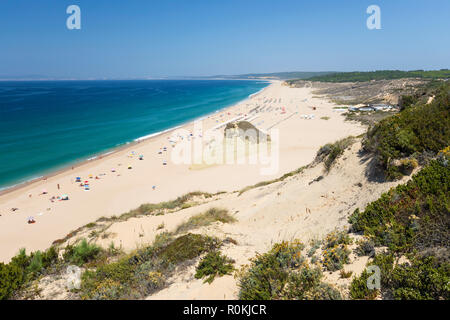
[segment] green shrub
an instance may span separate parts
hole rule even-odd
[[[38,251],[27,255],[25,249],[21,249],[17,255],[12,258],[9,264],[0,263],[0,300],[7,299],[16,291],[20,289],[23,285],[45,272],[44,271],[58,262],[58,253],[55,247],[50,247],[49,249],[43,252]]]
[[[346,231],[335,230],[327,235],[323,241],[322,252],[323,259],[322,262],[325,268],[329,271],[334,271],[342,269],[344,264],[349,263],[349,257],[350,251],[347,247],[347,245],[352,243],[352,240]]]
[[[350,297],[353,299],[358,299],[373,300],[380,294],[380,290],[376,289],[369,289],[367,285],[367,281],[369,277],[374,274],[365,269],[359,277],[355,277],[352,282],[350,286]],[[394,255],[387,253],[383,253],[381,254],[377,254],[372,261],[367,264],[367,266],[376,266],[380,268],[380,281],[381,289],[385,290],[389,287],[391,279],[392,270],[394,265]]]
[[[367,281],[368,279],[371,274],[366,270],[364,270],[362,274],[358,277],[355,277],[351,283],[350,288],[350,296],[352,299],[359,300],[371,300],[375,299],[378,295],[379,294],[379,290],[375,289],[369,289],[367,285]]]
[[[304,245],[297,241],[292,242],[284,242],[274,245],[270,251],[264,254],[259,254],[251,260],[251,264],[240,271],[238,275],[239,281],[239,299],[246,300],[294,299],[340,299],[340,293],[332,287],[322,282],[322,273],[320,268],[316,267],[310,267],[305,258],[301,255]]]
[[[9,298],[15,290],[19,289],[22,284],[24,280],[23,270],[18,265],[14,264],[8,264],[0,263],[0,300],[4,300]]]
[[[404,185],[400,185],[381,195],[379,199],[367,205],[366,209],[362,212],[357,208],[348,220],[352,225],[352,230],[356,232],[362,232],[374,241],[376,245],[382,245],[387,246],[395,252],[406,252],[416,249],[422,251],[433,246],[449,247],[450,243],[450,199],[449,195],[450,179],[450,167],[441,161],[434,160],[416,174]]]
[[[220,244],[218,240],[213,238],[196,234],[188,234],[180,237],[176,239],[167,246],[161,249],[159,253],[158,252],[160,258],[168,263],[177,264],[197,257],[203,253],[219,248]]]
[[[405,158],[417,153],[432,152],[435,154],[440,150],[450,145],[450,84],[444,83],[436,93],[435,98],[431,104],[419,103],[413,106],[407,108],[398,114],[382,120],[372,128],[368,130],[367,135],[363,142],[364,149],[373,153],[376,157],[378,165],[384,170],[387,179],[394,180],[402,176],[402,170],[408,171],[415,163],[410,163],[405,167],[401,168],[394,165],[394,160]]]
[[[355,253],[359,256],[369,256],[371,257],[375,255],[375,243],[370,239],[364,239],[358,242],[358,246],[355,250]]]
[[[76,245],[68,245],[65,250],[63,257],[66,262],[72,263],[80,266],[86,263],[95,259],[101,251],[101,248],[94,244],[89,244],[86,239],[82,239],[81,242]]]
[[[229,274],[234,270],[233,266],[234,260],[231,259],[223,255],[218,251],[211,251],[202,259],[196,269],[195,278],[200,279],[206,277],[208,277],[203,281],[211,284],[216,276],[221,276]]]
[[[394,260],[392,254],[387,253],[376,256],[373,262],[367,265],[375,265],[379,267],[381,272],[381,288],[385,295],[400,300],[448,300],[450,297],[450,289],[449,285],[450,277],[450,263],[440,263],[433,257],[426,257],[412,256],[410,262],[394,265]],[[369,274],[366,269],[360,277],[355,278],[352,283],[350,292],[353,299],[370,299],[375,297],[375,290],[369,290],[367,287],[367,279]]]
[[[413,170],[418,167],[418,163],[416,159],[404,159],[400,161],[400,168],[399,168],[402,174],[406,175],[410,175]]]
[[[393,269],[389,286],[395,299],[408,300],[450,300],[450,264],[446,263],[439,266],[433,257],[426,258],[414,258],[411,264],[409,263],[398,265]]]
[[[36,274],[40,272],[43,268],[43,266],[42,255],[40,251],[37,251],[31,254],[31,260],[29,265],[27,269],[27,272],[34,274]]]
[[[343,230],[334,230],[327,235],[324,240],[322,249],[326,249],[333,248],[339,245],[348,245],[352,243],[352,240],[347,232]]]
[[[44,269],[46,269],[58,263],[59,259],[58,251],[55,246],[51,246],[51,247],[44,252],[43,251],[42,258],[42,264]]]
[[[327,249],[323,250],[323,264],[325,268],[329,271],[334,271],[341,270],[345,264],[349,264],[349,256],[351,252],[344,243]]]
[[[314,286],[308,291],[306,293],[304,296],[305,300],[342,300],[342,297],[340,292],[333,286],[329,284],[324,282],[320,282],[318,285]]]
[[[311,246],[307,253],[308,257],[312,258],[317,250],[318,249],[319,249],[322,243],[320,240],[314,239],[310,241],[310,246]]]

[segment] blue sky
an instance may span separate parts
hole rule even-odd
[[[130,78],[193,75],[191,76],[288,71],[341,71],[395,69],[433,69],[448,68],[450,59],[450,0],[397,0],[393,1],[369,0],[317,0],[313,1],[291,0],[73,0],[0,0],[0,77],[38,75],[47,77],[78,78]],[[81,7],[81,30],[67,30],[66,25],[66,8],[73,3]],[[381,9],[381,30],[369,30],[366,26],[366,7],[376,3]]]

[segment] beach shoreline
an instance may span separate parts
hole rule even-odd
[[[171,200],[189,192],[200,191],[211,193],[226,191],[231,192],[259,182],[276,178],[311,162],[320,146],[348,136],[361,134],[365,129],[359,124],[346,122],[343,116],[333,110],[334,104],[313,94],[310,88],[291,88],[278,81],[273,81],[271,84],[244,100],[199,118],[204,130],[208,130],[239,116],[253,112],[249,119],[255,127],[263,131],[273,127],[279,131],[279,170],[269,175],[262,175],[260,170],[264,164],[223,164],[193,168],[187,164],[177,164],[170,161],[170,138],[176,129],[153,136],[139,142],[135,141],[117,148],[112,152],[92,160],[69,167],[0,195],[0,261],[6,262],[22,248],[26,248],[28,252],[47,249],[55,240],[63,238],[72,231],[101,217],[117,216],[136,208],[145,203],[158,203]],[[74,177],[81,177],[82,181],[89,180],[90,190],[85,190],[75,181]],[[180,127],[185,132],[193,132],[196,119]],[[50,200],[60,195],[69,195],[69,201]],[[36,220],[36,224],[27,224],[27,220],[31,216]],[[129,154],[144,155],[144,162]],[[316,117],[305,119],[304,114],[312,114]],[[161,151],[163,147],[169,147],[166,151]],[[42,194],[44,188],[46,193]]]
[[[153,133],[125,142],[118,146],[93,154],[82,160],[74,160],[74,162],[63,165],[58,169],[52,169],[45,173],[36,177],[8,186],[0,188],[0,197],[7,194],[27,187],[39,182],[47,180],[55,176],[77,169],[81,168],[86,165],[122,151],[131,150],[135,145],[153,138],[156,138],[164,134],[170,133],[178,129],[191,125],[196,121],[200,121],[218,112],[225,112],[226,110],[257,96],[262,93],[271,85],[277,81],[275,80],[264,80],[260,82],[265,82],[269,83],[267,86],[250,95],[246,98],[228,106],[222,107],[214,111],[198,117],[197,118],[188,120],[181,124]],[[241,79],[245,81],[246,79]]]

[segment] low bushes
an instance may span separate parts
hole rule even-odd
[[[19,289],[23,282],[24,270],[18,266],[13,264],[8,264],[0,263],[0,300],[8,299],[12,295],[15,290]]]
[[[167,233],[163,233],[155,239],[153,245],[142,249],[132,254],[126,256],[115,262],[103,265],[99,267],[94,271],[87,271],[82,275],[81,297],[85,299],[135,299],[142,298],[164,287],[166,283],[166,279],[172,274],[176,267],[193,259],[198,257],[202,254],[215,250],[221,245],[217,239],[205,236],[192,234],[187,234],[174,239],[173,236]]]
[[[352,252],[348,249],[347,245],[351,244],[352,240],[348,234],[344,231],[335,230],[327,235],[324,240],[324,243],[322,247],[322,252],[323,258],[322,262],[324,266],[328,271],[332,271],[341,270],[345,264],[349,263],[349,254]]]
[[[350,262],[349,255],[351,252],[346,245],[341,244],[329,249],[323,250],[323,264],[325,268],[329,271],[335,271],[343,269],[344,264],[348,264]]]
[[[86,239],[82,239],[81,242],[76,245],[68,245],[66,248],[63,256],[65,261],[69,263],[75,264],[80,266],[96,258],[101,251],[101,248],[94,244],[89,244]]]
[[[200,279],[206,277],[208,277],[203,281],[211,284],[216,276],[221,276],[229,274],[234,270],[233,266],[234,260],[231,259],[223,255],[218,251],[212,251],[207,254],[200,262],[196,269],[195,278]]]
[[[413,170],[418,167],[418,161],[415,159],[402,159],[400,162],[399,171],[404,175],[410,175]]]
[[[388,253],[379,255],[368,265],[375,265],[379,267],[381,272],[381,291],[384,297],[402,300],[446,300],[450,299],[450,289],[449,285],[450,277],[450,263],[440,263],[433,257],[426,257],[412,256],[409,263],[395,264],[393,255]],[[371,290],[367,288],[367,279],[370,275],[366,269],[361,275],[353,280],[351,284],[350,294],[353,299],[373,299],[378,295],[380,291],[375,289]]]
[[[415,249],[422,251],[433,246],[450,247],[450,199],[449,195],[450,179],[450,167],[442,160],[434,160],[419,172],[405,185],[400,185],[386,193],[382,194],[379,199],[367,205],[366,209],[362,212],[358,209],[348,218],[354,232],[362,232],[374,241],[376,245],[387,246],[395,252],[407,252]]]
[[[320,267],[311,267],[301,253],[304,247],[302,243],[295,241],[290,243],[286,242],[275,244],[269,252],[257,255],[251,262],[250,266],[245,267],[238,273],[239,283],[239,299],[246,300],[294,299],[340,299],[341,295],[337,290],[328,284],[322,282],[323,275]]]
[[[370,239],[364,239],[358,242],[358,246],[355,250],[355,253],[359,256],[366,256],[373,257],[375,254],[375,243]]]
[[[380,292],[383,298],[394,299],[449,299],[450,288],[448,284],[450,279],[450,265],[448,251],[450,243],[450,199],[449,195],[450,179],[449,155],[446,148],[440,152],[437,159],[431,161],[407,183],[396,187],[385,193],[377,200],[367,205],[364,211],[356,210],[349,218],[353,231],[362,232],[377,246],[388,246],[387,253],[375,255],[374,259],[367,265],[377,265],[381,271],[381,291],[369,290],[366,284],[367,279],[370,275],[367,270],[353,280],[350,290],[351,297],[355,299],[372,299]],[[395,262],[400,257],[406,257],[409,262],[401,263]],[[361,251],[367,252],[365,244]]]
[[[7,299],[11,297],[14,293],[22,288],[25,284],[41,275],[51,268],[58,264],[58,253],[55,247],[50,247],[49,249],[43,252],[39,251],[31,253],[29,256],[26,254],[25,249],[21,249],[19,253],[14,257],[11,260],[8,264],[0,263],[0,300]]]
[[[394,180],[400,178],[404,173],[404,171],[408,172],[415,164],[410,162],[400,166],[394,164],[395,160],[427,153],[435,154],[440,150],[450,145],[450,84],[444,83],[436,93],[436,95],[431,105],[424,102],[410,106],[394,116],[384,119],[368,130],[367,135],[363,142],[364,149],[375,154],[378,164],[384,171],[388,180]]]

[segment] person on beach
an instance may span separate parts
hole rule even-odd
[[[60,184],[57,184],[57,187],[59,191],[60,189]]]

